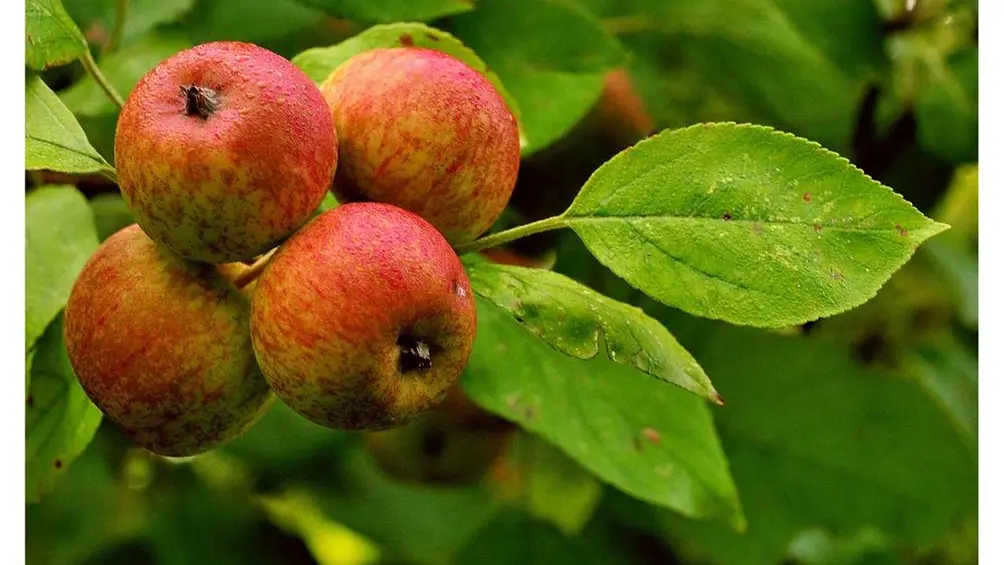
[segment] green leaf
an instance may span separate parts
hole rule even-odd
[[[484,74],[502,96],[515,115],[519,118],[519,110],[515,100],[508,93],[497,75],[490,71],[478,55],[455,37],[441,30],[419,23],[397,23],[374,26],[351,38],[333,46],[308,49],[292,58],[292,62],[307,74],[315,83],[320,84],[340,65],[356,54],[379,48],[392,48],[404,45],[412,45],[445,53],[462,61],[472,68]]]
[[[45,186],[31,192],[26,196],[25,211],[26,236],[25,251],[25,275],[26,281],[25,304],[26,350],[31,348],[66,304],[76,278],[93,252],[97,249],[98,241],[91,210],[86,199],[73,186]]]
[[[589,361],[561,355],[524,329],[503,310],[479,298],[478,303],[479,328],[473,352],[463,379],[464,390],[477,404],[512,421],[548,440],[603,480],[636,497],[696,517],[722,519],[740,529],[744,522],[724,456],[720,449],[707,406],[699,398],[598,355]]]
[[[550,525],[532,518],[513,508],[500,511],[487,522],[458,554],[455,563],[486,565],[505,565],[516,563],[523,565],[600,565],[606,562],[593,551],[592,540],[569,538]]]
[[[32,369],[31,390],[26,411],[26,498],[28,502],[36,502],[53,488],[58,478],[65,473],[71,462],[82,453],[93,438],[103,415],[89,400],[77,381],[67,356],[63,336],[63,323],[61,315],[48,328],[37,344]]]
[[[859,102],[869,81],[888,65],[883,50],[882,22],[870,0],[701,0],[586,0],[605,17],[604,24],[640,57],[657,63],[663,75],[648,78],[671,79],[659,88],[641,88],[652,106],[662,105],[666,96],[685,98],[680,102],[697,110],[700,121],[749,121],[771,125],[816,140],[835,151],[849,150]],[[676,76],[693,85],[688,92],[679,92]],[[663,123],[659,126],[683,126],[697,120]]]
[[[793,540],[787,555],[800,565],[902,565],[906,563],[882,534],[873,530],[863,530],[855,535],[839,538],[821,529],[812,529],[801,533]]]
[[[268,496],[259,496],[257,500],[273,523],[289,533],[298,537],[303,541],[319,564],[366,565],[380,562],[380,550],[364,537],[340,524],[329,519],[316,505],[308,491],[292,489],[278,495]]]
[[[966,326],[974,329],[978,327],[979,309],[979,268],[977,254],[957,240],[938,238],[930,242],[922,249],[924,258],[941,277],[953,300],[959,321]]]
[[[137,42],[112,53],[102,59],[99,65],[100,70],[115,89],[127,97],[135,85],[148,71],[167,58],[191,46],[190,40],[181,34],[154,34],[146,36]],[[61,94],[60,98],[74,114],[93,117],[117,114],[118,108],[97,84],[92,77],[88,75]]]
[[[116,193],[97,194],[89,200],[94,217],[94,221],[99,241],[103,241],[113,234],[135,222],[131,212],[122,196]]]
[[[929,70],[929,83],[917,94],[916,109],[918,138],[922,146],[953,162],[960,163],[975,161],[978,157],[978,50],[975,45],[954,56],[943,64],[933,65]]]
[[[947,228],[927,218],[890,189],[874,181],[839,156],[805,140],[764,127],[732,124],[704,124],[683,129],[663,132],[617,155],[594,174],[562,217],[601,262],[637,288],[660,301],[699,316],[763,327],[792,325],[845,311],[867,301],[910,256],[921,242]]]
[[[266,44],[270,41],[292,34],[302,32],[323,22],[325,15],[320,11],[305,5],[297,0],[270,0],[266,2],[259,0],[196,0],[195,6],[188,14],[186,20],[192,41],[197,44],[212,41],[224,40],[253,42],[267,48]]]
[[[29,75],[26,79],[25,122],[25,169],[30,170],[48,170],[71,173],[99,173],[113,175],[114,170],[105,160],[89,143],[82,129],[71,113],[39,76]]]
[[[378,23],[389,23],[401,21],[428,21],[442,17],[469,11],[474,8],[472,0],[384,0],[380,2],[369,0],[301,0],[306,3],[331,15],[360,21]]]
[[[194,7],[195,0],[127,0],[126,17],[122,35],[122,46],[128,46],[159,26],[177,21]],[[67,11],[83,30],[92,32],[96,38],[91,41],[107,45],[117,21],[116,4],[121,0],[65,0],[65,6]]]
[[[535,436],[523,434],[519,437],[513,450],[513,458],[525,469],[526,477],[525,505],[528,512],[539,519],[551,523],[567,536],[574,536],[580,533],[592,516],[602,496],[603,486],[595,477],[561,451]]]
[[[528,154],[547,146],[560,138],[582,119],[602,93],[604,72],[624,63],[624,53],[620,46],[589,13],[572,5],[544,0],[479,0],[475,11],[451,18],[451,29],[467,44],[471,46],[500,77],[516,98],[522,110],[521,121],[528,142],[523,151]]]
[[[749,529],[742,537],[716,524],[690,521],[665,513],[662,520],[677,542],[728,565],[759,565],[779,562],[794,536],[809,527],[819,527],[838,534],[851,534],[872,526],[907,544],[922,545],[937,540],[959,520],[976,510],[976,457],[940,405],[913,379],[856,366],[844,349],[803,337],[782,337],[765,332],[716,324],[717,329],[703,334],[700,345],[689,345],[731,403],[715,412],[716,424],[747,514]]]
[[[601,353],[612,360],[717,402],[720,398],[705,373],[693,358],[660,323],[648,316],[640,309],[611,299],[563,275],[551,271],[496,264],[486,260],[467,259],[467,269],[475,293],[508,312],[529,331],[562,353],[581,359],[592,359]]]
[[[387,563],[412,563],[430,565],[455,562],[451,558],[497,509],[488,490],[478,485],[447,488],[436,488],[399,482],[387,477],[360,447],[337,454],[339,483],[332,482],[329,476],[319,477],[320,484],[310,490],[311,496],[327,516],[366,537],[378,545]]]
[[[275,476],[284,477],[294,474],[304,465],[333,452],[347,439],[348,435],[318,425],[302,417],[282,402],[273,402],[264,416],[246,433],[221,447],[221,452],[232,455],[252,468],[259,478]]]
[[[941,405],[975,454],[978,448],[978,360],[974,352],[967,349],[953,336],[947,335],[934,344],[916,348],[909,352],[905,361],[905,371],[915,377]]]
[[[87,44],[82,34],[68,14],[59,0],[27,0],[25,7],[25,64],[36,71],[69,63],[81,56],[87,51]]]

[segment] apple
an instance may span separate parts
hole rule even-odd
[[[134,442],[156,454],[175,457],[195,455],[222,444],[242,434],[263,414],[273,397],[255,362],[249,331],[250,299],[227,279],[242,270],[234,265],[218,267],[186,261],[165,247],[156,244],[135,223],[111,235],[90,258],[75,283],[66,308],[64,330],[70,362],[85,393],[108,418],[117,424]]]
[[[516,430],[516,425],[481,410],[468,399],[458,386],[454,386],[443,402],[407,425],[396,429],[365,433],[364,447],[379,468],[390,477],[406,482],[429,484],[460,484],[474,482],[482,477],[505,455]]]
[[[339,138],[340,164],[332,187],[340,202],[371,201],[389,203],[417,213],[440,230],[451,244],[458,245],[472,241],[491,227],[506,206],[514,188],[520,160],[519,134],[516,120],[497,90],[482,74],[448,54],[426,49],[408,47],[374,50],[355,55],[335,69],[320,88],[329,105]]]
[[[373,430],[400,426],[439,403],[464,370],[472,348],[476,327],[475,303],[468,279],[456,254],[436,228],[417,215],[397,207],[380,203],[349,203],[320,214],[279,248],[256,282],[251,311],[251,339],[262,371],[277,396],[295,411],[316,423],[336,429]]]
[[[163,61],[140,80],[125,102],[116,127],[115,158],[119,183],[125,199],[140,226],[152,238],[191,260],[216,263],[247,260],[272,248],[306,222],[325,196],[337,165],[337,139],[326,102],[310,79],[283,57],[255,45],[238,42],[212,42],[185,50]]]

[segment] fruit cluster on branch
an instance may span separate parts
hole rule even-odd
[[[450,55],[413,47],[374,50],[357,55],[336,68],[320,88],[287,60],[257,45],[215,41],[179,53],[149,71],[127,98],[117,125],[115,155],[121,191],[137,222],[106,239],[76,280],[66,311],[65,336],[72,366],[89,398],[138,445],[164,456],[189,456],[212,449],[244,433],[265,411],[275,397],[312,422],[341,430],[387,430],[414,422],[460,391],[456,386],[471,353],[476,330],[475,302],[470,283],[453,246],[469,243],[490,228],[509,202],[520,163],[517,120],[486,77]],[[313,216],[330,189],[342,205]],[[439,427],[458,418],[434,417],[421,425]]]

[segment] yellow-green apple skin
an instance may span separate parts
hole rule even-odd
[[[349,203],[323,213],[285,242],[257,280],[252,300],[251,333],[255,352],[264,375],[279,398],[294,410],[314,422],[334,429],[375,430],[400,426],[439,403],[467,365],[476,332],[475,302],[468,279],[454,250],[433,226],[412,212],[382,203]]]
[[[212,449],[242,434],[263,414],[273,397],[255,362],[249,331],[250,299],[223,276],[235,270],[232,265],[219,267],[187,261],[151,240],[135,223],[110,236],[90,258],[75,283],[66,308],[64,329],[69,359],[83,389],[99,409],[137,444],[161,456],[190,456]]]
[[[438,228],[452,245],[468,243],[489,229],[506,206],[514,188],[520,160],[519,134],[516,119],[494,86],[482,74],[447,54],[427,49],[404,47],[372,50],[354,56],[335,69],[320,88],[330,107],[339,140],[339,166],[332,189],[340,202],[371,201],[390,203],[418,214]]]
[[[272,248],[305,223],[323,199],[337,166],[337,139],[326,102],[310,79],[283,57],[255,45],[238,42],[216,42],[199,45],[168,58],[142,78],[126,100],[116,127],[115,164],[123,195],[139,225],[152,238],[191,260],[216,263],[247,260]]]

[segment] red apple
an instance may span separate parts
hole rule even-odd
[[[187,456],[206,451],[242,434],[262,415],[273,397],[256,364],[249,334],[250,301],[226,277],[239,275],[242,265],[214,266],[189,262],[151,240],[135,223],[110,236],[90,258],[75,283],[65,313],[65,337],[70,361],[84,391],[103,413],[137,443],[155,453],[170,456]]]
[[[320,425],[342,429],[384,429],[402,425],[442,401],[448,389],[456,383],[465,367],[473,345],[476,326],[475,304],[470,285],[459,259],[445,239],[431,224],[414,214],[391,205],[376,203],[349,203],[323,213],[283,244],[257,280],[252,300],[251,329],[254,349],[265,377],[279,398],[297,412]]]
[[[340,144],[340,162],[333,188],[340,202],[373,201],[393,204],[418,214],[438,228],[453,245],[469,242],[485,232],[496,221],[510,199],[520,162],[519,132],[515,118],[496,89],[483,75],[457,59],[438,51],[410,48],[377,49],[356,55],[338,67],[320,87],[331,109]]]
[[[125,198],[138,223],[148,235],[188,259],[214,263],[245,260],[269,250],[305,223],[320,203],[329,186],[337,164],[337,141],[327,106],[319,91],[306,75],[281,56],[251,44],[236,42],[213,42],[187,49],[162,62],[139,81],[124,105],[117,124],[115,154],[119,182]]]

